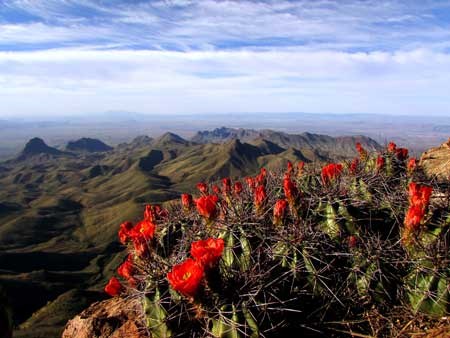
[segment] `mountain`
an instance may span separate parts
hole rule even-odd
[[[132,140],[131,145],[138,146],[144,146],[150,144],[153,140],[154,139],[146,135],[142,135],[136,137]],[[125,145],[127,145],[126,142]]]
[[[190,140],[197,143],[221,143],[226,142],[233,139],[238,139],[242,141],[249,141],[261,137],[261,132],[251,129],[246,129],[240,128],[238,129],[222,127],[221,128],[217,128],[211,131],[200,131],[195,135]]]
[[[189,144],[189,142],[178,135],[175,134],[170,132],[166,132],[168,133],[165,133],[153,142],[153,146],[158,147],[164,147],[174,145],[178,145],[185,146]]]
[[[191,146],[184,152],[172,160],[161,164],[155,168],[163,176],[171,177],[171,180],[177,189],[187,189],[193,186],[197,182],[204,180],[212,180],[227,176],[241,176],[256,172],[259,166],[257,159],[264,154],[258,147],[245,143],[241,143],[238,139],[224,144],[200,144]]]
[[[316,152],[315,156],[323,157],[344,158],[349,157],[350,154],[356,155],[355,145],[358,141],[366,149],[372,151],[380,150],[381,146],[374,140],[365,136],[349,136],[333,137],[324,135],[308,133],[296,134],[290,134],[278,131],[268,130],[237,129],[221,127],[210,131],[201,131],[194,135],[191,140],[198,143],[222,143],[234,139],[244,140],[251,143],[263,140],[268,141],[283,148],[293,148],[306,153]]]
[[[97,139],[87,138],[82,138],[75,141],[71,141],[67,143],[66,149],[70,151],[94,152],[100,152],[109,151],[114,149],[103,142]]]
[[[162,203],[179,198],[181,192],[190,192],[198,181],[219,179],[226,176],[239,177],[256,174],[262,165],[271,168],[285,167],[287,161],[331,161],[337,158],[349,158],[354,156],[354,142],[361,141],[369,147],[371,140],[363,137],[334,138],[311,134],[293,135],[271,131],[240,130],[238,134],[247,139],[230,138],[216,143],[187,140],[173,133],[166,133],[155,139],[142,136],[107,151],[91,153],[87,151],[64,152],[46,145],[44,141],[36,138],[29,141],[17,160],[0,163],[0,266],[0,281],[11,298],[16,324],[21,326],[15,337],[30,338],[60,336],[64,321],[92,301],[104,297],[102,290],[105,283],[120,263],[122,247],[117,242],[118,225],[126,220],[136,221],[140,219],[144,203]],[[331,149],[337,149],[338,153],[335,157]],[[90,149],[83,140],[84,150]]]
[[[38,155],[45,155],[60,156],[65,153],[55,148],[49,146],[40,138],[35,137],[28,141],[20,155],[18,157],[19,160],[21,160]]]

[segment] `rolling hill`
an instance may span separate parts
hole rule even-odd
[[[65,321],[92,301],[104,297],[101,288],[120,262],[121,256],[114,254],[123,250],[116,240],[118,225],[125,220],[137,221],[145,203],[161,203],[175,199],[203,180],[214,180],[226,176],[239,177],[256,173],[262,165],[271,168],[284,166],[287,160],[308,162],[350,158],[355,155],[354,144],[360,142],[368,149],[379,149],[379,144],[367,137],[333,137],[311,134],[294,135],[271,131],[238,130],[224,128],[210,132],[199,133],[190,140],[186,140],[175,134],[167,133],[156,139],[145,136],[138,137],[129,143],[124,143],[112,149],[101,141],[87,139],[67,147],[70,152],[48,147],[42,139],[32,139],[15,159],[0,164],[0,248],[0,281],[12,301],[15,323],[20,326],[15,337],[58,337]]]

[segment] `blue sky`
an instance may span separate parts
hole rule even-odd
[[[0,0],[0,117],[40,115],[72,115],[118,110],[163,114],[184,113],[279,112],[381,113],[385,114],[450,115],[450,1],[320,0],[308,1],[268,0],[264,1],[164,0],[147,1],[91,0]]]

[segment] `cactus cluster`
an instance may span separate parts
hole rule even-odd
[[[121,225],[119,237],[129,250],[129,256],[117,271],[126,284],[113,277],[105,289],[111,296],[120,294],[141,298],[143,319],[146,329],[151,337],[227,337],[330,336],[396,336],[404,329],[401,316],[421,316],[431,321],[449,313],[450,255],[449,251],[450,199],[448,186],[429,181],[423,176],[415,159],[409,159],[407,150],[391,143],[382,154],[370,154],[358,144],[358,157],[349,162],[328,164],[324,167],[287,163],[287,169],[279,172],[262,171],[255,177],[247,177],[241,182],[226,178],[217,184],[198,183],[198,197],[184,194],[179,203],[172,203],[165,209],[158,206],[147,206],[142,221],[134,225],[128,222]]]

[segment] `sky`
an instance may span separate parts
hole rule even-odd
[[[149,1],[127,0],[0,0],[0,118],[31,116],[53,116],[91,114],[108,111],[128,111],[153,114],[268,112],[351,113],[433,115],[450,116],[450,1],[442,0],[395,1],[391,0],[298,0],[233,1],[217,0],[161,0]]]

